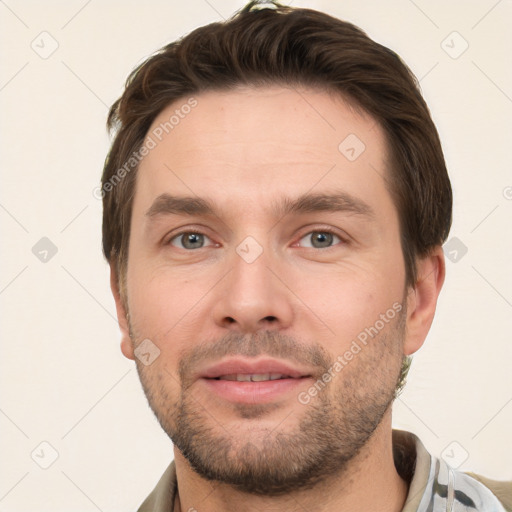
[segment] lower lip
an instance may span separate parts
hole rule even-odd
[[[269,403],[283,397],[288,394],[294,391],[298,393],[297,388],[303,387],[308,378],[295,378],[283,379],[255,382],[245,382],[225,380],[207,379],[202,379],[211,392],[229,401],[240,403],[252,404]]]

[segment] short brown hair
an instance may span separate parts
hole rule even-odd
[[[275,85],[302,86],[332,91],[341,95],[376,119],[386,134],[390,152],[388,187],[399,213],[401,240],[406,272],[406,286],[416,283],[416,259],[428,255],[431,250],[445,241],[451,225],[452,213],[452,194],[439,137],[414,75],[394,52],[370,39],[362,30],[351,24],[314,10],[282,6],[276,3],[252,1],[228,21],[200,27],[180,40],[168,44],[133,71],[128,78],[124,94],[111,106],[107,126],[116,133],[102,175],[103,215],[103,251],[108,261],[114,264],[122,296],[128,255],[131,214],[136,181],[137,159],[131,158],[141,147],[152,122],[161,111],[176,100],[206,91],[225,90],[241,85],[264,86]]]

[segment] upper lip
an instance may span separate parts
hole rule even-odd
[[[258,374],[277,373],[294,378],[308,377],[312,374],[303,368],[299,368],[288,363],[274,359],[266,358],[253,359],[239,358],[231,358],[221,362],[210,366],[199,373],[199,378],[208,378],[212,379],[227,375],[238,374]]]

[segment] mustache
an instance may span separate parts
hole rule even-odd
[[[234,332],[230,332],[219,340],[203,342],[181,355],[178,367],[178,373],[184,389],[195,369],[201,363],[216,361],[227,356],[235,356],[256,357],[262,355],[287,360],[319,369],[317,374],[321,375],[326,372],[332,363],[329,353],[319,344],[304,343],[293,337],[274,331],[263,331],[248,335]]]

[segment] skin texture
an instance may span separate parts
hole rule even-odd
[[[391,439],[391,404],[403,356],[419,350],[430,327],[444,276],[444,258],[440,247],[418,262],[418,283],[405,290],[405,270],[400,241],[398,215],[386,185],[386,140],[379,124],[339,98],[320,91],[277,88],[241,88],[228,92],[209,92],[196,96],[197,106],[174,127],[140,163],[134,200],[128,260],[126,308],[119,294],[115,271],[112,267],[112,287],[123,337],[120,345],[125,356],[135,360],[149,402],[164,430],[174,439],[180,510],[220,511],[239,510],[401,510],[408,488],[394,468]],[[288,391],[264,403],[236,403],[213,392],[198,375],[208,366],[234,356],[252,361],[267,357],[281,360],[309,375]],[[285,197],[293,200],[303,194],[344,192],[367,206],[366,213],[321,211],[281,214],[273,208]],[[216,209],[212,215],[146,214],[163,193],[209,199]],[[371,325],[378,330],[338,372],[331,367]],[[352,162],[337,147],[352,133],[366,145],[364,151]],[[147,338],[161,351],[149,366],[134,357],[134,349]],[[334,377],[305,404],[299,400],[330,368]],[[186,97],[163,110],[154,122],[149,134],[186,101]],[[176,236],[191,231],[200,231],[199,237]],[[250,264],[243,256],[260,254]],[[401,310],[390,319],[392,306]]]

